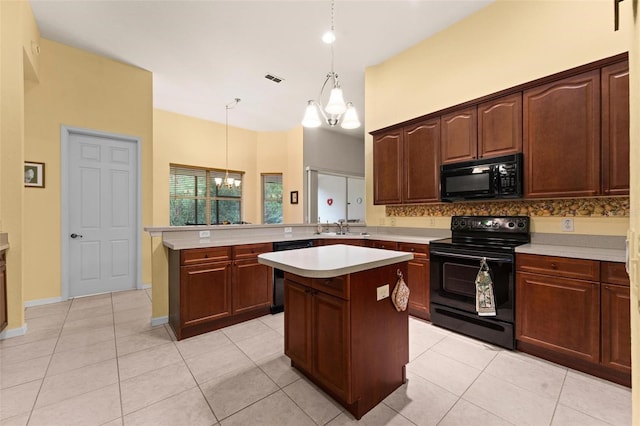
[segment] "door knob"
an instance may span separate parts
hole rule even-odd
[[[74,239],[79,238],[83,238],[83,235],[74,233],[73,233],[69,236]]]

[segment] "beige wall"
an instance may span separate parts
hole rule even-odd
[[[423,115],[573,67],[628,51],[629,27],[613,32],[613,8],[609,0],[583,1],[519,1],[499,0],[486,8],[381,64],[366,69],[365,106],[367,132]],[[432,222],[423,218],[385,218],[384,206],[373,206],[372,200],[367,199],[367,224],[392,226],[448,227],[448,220],[437,219]],[[625,235],[628,224],[628,219],[615,219],[575,218],[575,233]],[[534,232],[561,232],[560,218],[532,218]],[[366,176],[372,176],[372,138],[367,135],[365,139]],[[367,179],[367,194],[373,194],[373,179]],[[630,12],[631,2],[622,2],[621,7]]]
[[[23,243],[30,256],[24,258],[25,267],[23,281],[25,301],[61,297],[61,217],[61,190],[60,183],[61,129],[63,125],[133,136],[141,138],[142,166],[142,224],[151,224],[151,159],[153,142],[152,137],[152,76],[150,72],[51,41],[42,38],[40,57],[40,83],[28,90],[25,96],[25,159],[45,163],[46,183],[45,189],[26,189],[24,197],[24,217],[25,225]],[[151,283],[151,257],[148,234],[142,232],[143,283]]]
[[[29,85],[34,84],[38,77],[38,60],[31,49],[31,42],[39,43],[39,32],[34,20],[30,5],[25,1],[1,2],[0,3],[0,231],[9,233],[10,249],[7,254],[7,281],[8,331],[24,326],[23,293],[23,285],[24,255],[23,232],[25,228],[24,207],[23,163],[25,158],[24,153],[25,146],[24,125],[25,120],[24,105],[25,78],[29,78]]]

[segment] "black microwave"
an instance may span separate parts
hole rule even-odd
[[[522,194],[523,161],[522,154],[518,153],[513,155],[442,165],[440,169],[440,189],[441,201],[450,201],[510,198],[520,198]]]

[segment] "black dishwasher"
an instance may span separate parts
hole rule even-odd
[[[273,286],[273,303],[271,306],[271,313],[273,314],[283,312],[284,308],[284,271],[274,268],[273,275],[274,273]],[[273,242],[273,251],[281,251],[305,248],[314,247],[314,240],[297,240],[295,241],[291,241]]]

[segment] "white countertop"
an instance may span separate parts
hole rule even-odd
[[[328,234],[297,234],[277,236],[271,235],[254,235],[236,236],[228,238],[218,238],[214,239],[208,238],[197,239],[173,238],[166,236],[163,239],[163,245],[173,250],[178,250],[236,245],[261,243],[291,241],[310,239],[343,239],[366,240],[380,240],[423,244],[427,244],[433,240],[441,239],[443,237],[419,237],[399,235],[379,234],[368,234],[364,235],[358,234],[336,235],[333,232]]]
[[[338,244],[332,245],[259,254],[258,259],[259,263],[301,276],[312,278],[329,278],[411,260],[413,257],[413,253]]]
[[[597,248],[577,246],[568,246],[541,244],[527,244],[516,247],[516,253],[535,254],[562,257],[585,259],[616,262],[625,262],[625,250],[606,248]]]

